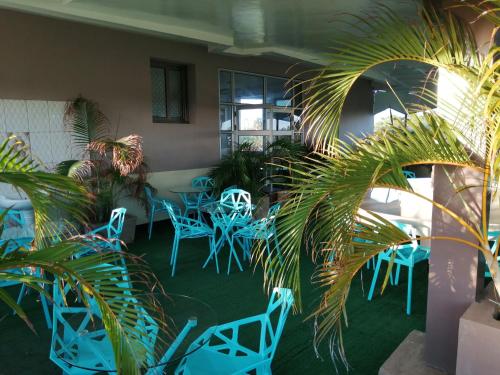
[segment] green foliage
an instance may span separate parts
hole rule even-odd
[[[492,254],[488,240],[488,193],[496,196],[500,174],[499,148],[500,144],[500,95],[499,74],[500,60],[494,60],[500,49],[493,44],[485,57],[479,54],[469,25],[457,18],[449,11],[428,7],[422,10],[420,22],[409,22],[382,5],[379,14],[368,19],[357,19],[353,34],[335,41],[336,53],[331,57],[332,63],[319,71],[317,77],[309,81],[312,88],[306,102],[305,115],[317,153],[292,163],[281,163],[292,171],[286,184],[290,192],[277,221],[278,235],[284,260],[282,264],[270,258],[265,261],[267,286],[285,286],[294,289],[298,309],[302,309],[300,269],[304,245],[318,265],[312,279],[323,291],[323,298],[310,317],[316,320],[315,346],[329,336],[333,358],[345,359],[342,341],[343,320],[347,323],[345,308],[352,279],[369,259],[386,249],[408,241],[409,237],[390,222],[375,213],[360,207],[371,188],[384,187],[400,190],[426,199],[436,208],[460,224],[477,242],[466,242],[471,248],[482,252],[491,271],[496,290],[500,293],[500,274],[497,261],[498,250]],[[436,95],[429,87],[436,82],[428,82],[416,96],[414,109],[425,110],[424,114],[410,114],[406,125],[398,121],[364,138],[352,137],[348,145],[337,138],[342,109],[349,91],[358,78],[377,65],[399,61],[414,61],[426,64],[463,80],[466,84],[456,88],[462,99],[456,102],[447,99],[437,111],[425,104],[435,103]],[[404,168],[424,164],[471,168],[482,173],[482,223],[471,223],[468,217],[459,215],[446,207],[414,192],[403,174]],[[444,237],[438,239],[465,243],[460,239]],[[264,252],[255,256],[265,260]],[[457,190],[470,188],[461,186]]]
[[[92,213],[92,222],[103,222],[107,220],[112,209],[116,207],[119,199],[129,195],[145,205],[144,188],[146,183],[148,168],[144,160],[141,137],[134,134],[116,139],[111,138],[109,134],[111,126],[105,115],[100,110],[98,104],[80,96],[68,104],[65,113],[65,124],[71,128],[74,141],[84,151],[83,160],[70,160],[61,162],[57,167],[57,173],[72,177],[83,183],[94,198],[94,205]]]
[[[260,197],[264,192],[264,186],[272,181],[278,184],[283,183],[283,176],[288,176],[290,169],[281,165],[277,165],[280,160],[294,161],[303,158],[309,151],[304,145],[280,139],[267,146],[266,153],[255,151],[251,143],[244,143],[238,146],[236,150],[223,158],[217,166],[211,170],[210,176],[215,180],[215,191],[219,193],[228,186],[235,185],[251,193],[253,197]]]
[[[35,213],[35,229],[36,239],[31,245],[29,249],[21,247],[7,251],[7,246],[13,246],[8,241],[0,245],[0,281],[19,282],[23,283],[28,287],[51,298],[46,289],[40,288],[40,283],[51,285],[57,288],[67,283],[80,297],[84,304],[88,304],[89,298],[93,298],[97,303],[113,346],[116,363],[122,374],[140,374],[146,357],[152,349],[144,345],[140,332],[136,328],[137,312],[152,308],[155,302],[138,295],[134,300],[130,300],[130,293],[136,292],[125,285],[115,282],[124,277],[136,281],[134,285],[141,284],[149,290],[155,283],[154,277],[143,265],[124,253],[105,251],[92,241],[78,236],[69,238],[67,232],[61,233],[61,226],[72,228],[73,224],[80,224],[85,221],[85,207],[89,205],[90,200],[85,188],[72,178],[66,176],[36,171],[36,165],[25,151],[20,152],[13,137],[3,141],[0,147],[0,182],[8,183],[25,192],[31,200]],[[33,329],[28,316],[4,288],[0,288],[0,300],[12,309]],[[56,277],[60,284],[54,285],[50,279],[27,274],[8,272],[13,269],[25,269],[30,267],[38,268]],[[124,274],[115,264],[121,264],[125,257],[127,261],[128,274]],[[95,254],[76,259],[75,255],[83,251],[87,252],[95,249]],[[160,318],[157,322],[161,329],[166,329],[166,322]],[[2,229],[6,211],[0,215],[0,226]]]

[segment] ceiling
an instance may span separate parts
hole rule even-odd
[[[213,53],[245,55],[263,55],[294,62],[298,61],[322,65],[328,62],[328,54],[331,50],[334,37],[343,31],[348,31],[349,26],[345,22],[352,15],[366,16],[372,14],[377,5],[375,0],[0,0],[0,7],[121,29],[204,45]],[[368,75],[372,80],[383,82],[388,78],[395,87],[408,91],[405,86],[411,81],[421,81],[422,68],[409,65],[402,67],[392,65],[372,72]],[[397,13],[410,18],[416,14],[416,0],[384,0],[383,3]]]

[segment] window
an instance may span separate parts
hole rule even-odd
[[[151,60],[151,76],[152,98],[152,106],[153,122],[158,123],[174,122],[177,123],[184,123],[188,122],[187,91],[187,65],[173,64],[155,60]]]
[[[300,89],[296,82],[293,83],[295,95],[291,92],[289,79],[233,71],[221,70],[219,74],[219,95],[220,105],[219,109],[220,149],[221,157],[230,153],[242,143],[251,143],[254,149],[258,151],[264,151],[269,144],[279,139],[287,139],[292,141],[303,142],[303,136],[300,124],[301,112],[299,95],[297,93]]]

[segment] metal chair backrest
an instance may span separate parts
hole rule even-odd
[[[107,239],[119,239],[121,235],[123,228],[125,217],[126,212],[126,208],[117,208],[112,210],[110,220],[107,226]]]
[[[251,215],[252,206],[251,201],[251,197],[250,193],[244,190],[240,189],[230,189],[225,191],[221,194],[220,203],[220,207],[238,214],[240,216],[247,216]]]
[[[287,316],[294,302],[292,291],[286,288],[274,288],[270,298],[266,312],[266,317],[267,321],[266,328],[262,329],[260,343],[261,354],[269,358],[273,358],[286,322]]]

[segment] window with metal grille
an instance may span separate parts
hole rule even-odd
[[[152,98],[152,112],[153,122],[158,123],[188,123],[187,82],[187,66],[156,60],[151,60],[151,76]]]

